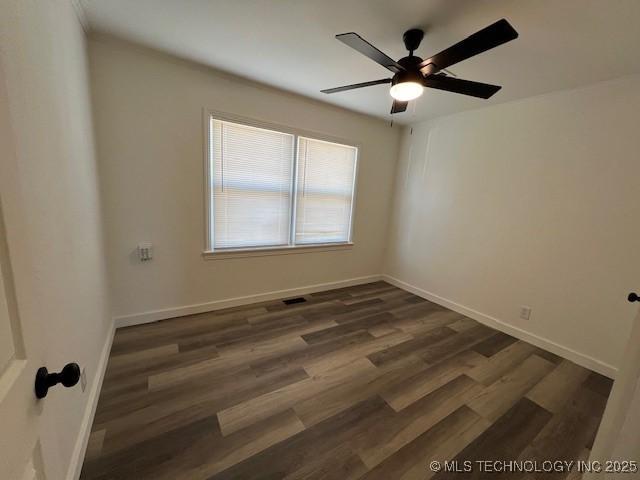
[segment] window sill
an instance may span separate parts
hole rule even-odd
[[[339,243],[293,246],[255,248],[239,249],[229,249],[213,251],[204,251],[202,254],[204,259],[209,260],[216,260],[236,258],[256,257],[278,255],[297,254],[351,250],[355,244],[350,243]]]

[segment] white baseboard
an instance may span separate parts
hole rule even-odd
[[[349,279],[282,290],[273,291],[204,303],[150,311],[141,313],[115,317],[115,324],[117,328],[147,323],[170,318],[207,312],[227,308],[307,294],[339,288],[374,282],[382,279],[382,275],[371,275]]]
[[[614,378],[617,371],[616,367],[548,339],[516,327],[496,318],[419,288],[396,278],[385,274],[379,274],[294,288],[267,292],[198,304],[182,306],[115,317],[115,327],[119,328],[187,315],[195,314],[254,303],[301,295],[384,280],[391,284],[471,318],[479,322],[537,346],[599,373]]]
[[[481,323],[551,352],[582,366],[611,378],[616,378],[617,368],[600,360],[567,347],[545,338],[511,325],[503,321],[419,288],[396,278],[385,274],[382,279],[393,285],[473,319]]]
[[[81,426],[67,474],[67,480],[78,480],[80,476],[83,462],[97,406],[112,345],[115,332],[115,325],[112,324],[103,347],[90,391]]]

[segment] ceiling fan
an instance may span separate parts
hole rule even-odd
[[[394,73],[393,77],[323,90],[320,92],[328,94],[381,84],[391,84],[390,94],[394,99],[390,114],[405,112],[409,101],[418,98],[423,92],[423,87],[427,87],[487,99],[500,90],[500,86],[465,80],[448,76],[442,71],[450,66],[517,38],[518,34],[506,19],[502,19],[437,54],[425,60],[413,54],[424,37],[424,32],[420,29],[410,29],[403,34],[403,41],[410,54],[396,62],[357,34],[353,32],[336,35],[336,39],[353,48]]]

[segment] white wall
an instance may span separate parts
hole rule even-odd
[[[98,183],[93,140],[88,73],[84,34],[69,0],[11,0],[0,5],[0,80],[5,82],[9,102],[1,107],[8,112],[11,140],[2,145],[0,192],[14,279],[18,310],[23,325],[30,327],[23,334],[41,339],[38,351],[26,351],[29,358],[55,372],[68,362],[75,361],[87,370],[88,390],[57,388],[29,414],[41,416],[43,454],[49,479],[60,479],[75,475],[75,460],[82,460],[82,430],[91,419],[91,396],[99,376],[100,355],[109,339],[112,328],[102,234]],[[15,145],[15,156],[9,150],[7,143]]]
[[[640,109],[640,77],[634,76],[575,90],[564,91],[450,116],[414,126],[404,134],[396,184],[396,196],[388,252],[387,273],[403,282],[472,310],[486,320],[499,320],[509,326],[557,344],[543,343],[553,349],[609,374],[618,365],[636,308],[625,300],[628,293],[640,286],[640,201],[638,113]],[[534,308],[530,321],[518,319],[520,304]]]
[[[234,77],[182,60],[100,36],[90,42],[92,85],[102,188],[106,217],[107,243],[115,316],[134,316],[133,322],[158,316],[136,316],[146,312],[169,309],[158,315],[170,316],[182,313],[178,308],[237,297],[368,276],[381,272],[400,131],[388,123]],[[350,140],[361,144],[354,231],[355,248],[345,251],[217,260],[204,260],[201,255],[204,247],[203,154],[202,111],[204,107],[273,123],[286,125]],[[136,245],[145,239],[154,243],[155,257],[152,262],[140,263],[133,254]]]

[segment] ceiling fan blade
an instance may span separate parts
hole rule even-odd
[[[443,90],[455,93],[477,97],[485,99],[489,98],[503,87],[494,85],[471,81],[450,77],[443,75],[431,75],[424,78],[423,83],[424,86],[436,89]]]
[[[358,35],[353,32],[336,35],[336,39],[356,50],[386,68],[395,73],[405,70],[402,66]]]
[[[465,39],[424,61],[418,66],[422,73],[426,75],[435,73],[454,64],[489,50],[512,40],[518,37],[518,33],[509,23],[506,19],[501,19],[493,24],[471,35]]]
[[[403,101],[394,100],[392,106],[390,113],[393,114],[402,112],[406,111],[408,103],[409,102]]]
[[[355,89],[376,85],[383,84],[387,84],[392,82],[392,79],[381,79],[378,80],[349,85],[327,89],[321,90],[322,93],[328,94],[340,92]]]

